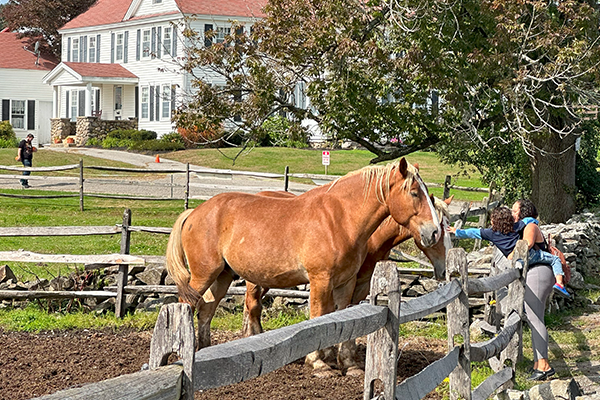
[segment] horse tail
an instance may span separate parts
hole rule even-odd
[[[189,283],[191,276],[186,266],[186,260],[185,251],[183,247],[181,238],[183,226],[193,209],[188,209],[179,216],[174,225],[168,241],[166,255],[166,268],[169,274],[176,284],[179,293],[180,301],[188,303],[193,307],[195,307],[201,296],[196,290],[191,287]]]

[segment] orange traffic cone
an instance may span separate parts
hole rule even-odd
[[[156,161],[156,163],[160,163],[159,155],[156,155],[155,163]]]

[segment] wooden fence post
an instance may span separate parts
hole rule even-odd
[[[84,177],[83,169],[84,171],[83,164],[83,159],[80,159],[79,164],[79,184],[80,204],[80,211],[84,212],[84,180],[83,175]]]
[[[190,172],[189,163],[187,163],[186,166],[186,181],[184,197],[184,210],[187,210],[188,208],[189,194],[189,190]]]
[[[125,297],[124,288],[127,284],[128,270],[128,264],[120,264],[117,281],[117,293],[115,305],[115,316],[118,318],[123,318],[125,313]],[[131,225],[131,209],[125,209],[123,216],[122,232],[121,237],[121,254],[129,254],[130,250],[130,239],[131,233],[129,229]]]
[[[287,166],[285,167],[284,178],[284,191],[288,192],[289,182],[289,175],[288,177],[289,171],[289,166]]]
[[[454,371],[450,374],[450,400],[456,400],[458,399],[471,400],[471,373],[469,307],[468,294],[468,270],[466,253],[464,249],[460,248],[448,250],[446,268],[446,279],[449,283],[453,276],[457,275],[461,285],[462,291],[458,298],[447,306],[448,346],[449,350],[460,344],[456,341],[462,338],[462,350],[458,358],[458,365]]]
[[[507,296],[505,300],[504,317],[508,316],[514,310],[518,313],[522,322],[524,317],[524,298],[526,283],[526,277],[528,265],[528,246],[526,241],[520,239],[515,247],[512,264],[513,269],[517,267],[517,262],[522,263],[522,269],[521,278],[509,284]],[[501,354],[500,360],[502,367],[506,360],[511,360],[513,370],[516,366],[516,363],[522,359],[522,345],[523,333],[522,324],[519,328],[504,351]]]
[[[443,199],[443,200],[447,199],[450,195],[450,191],[451,177],[450,175],[446,175],[444,184]]]
[[[367,336],[367,347],[365,367],[364,396],[365,400],[373,399],[375,397],[374,382],[378,379],[382,382],[384,399],[395,400],[395,392],[399,329],[400,297],[400,285],[396,263],[391,261],[377,263],[371,281],[370,304],[377,305],[379,295],[388,294],[388,313],[386,326]]]
[[[169,355],[173,353],[176,353],[183,365],[184,373],[182,385],[182,391],[180,399],[185,400],[194,400],[193,379],[193,368],[195,349],[195,339],[193,318],[193,314],[190,305],[185,303],[174,303],[162,306],[156,323],[151,341],[149,365],[150,369],[154,369],[167,364]]]

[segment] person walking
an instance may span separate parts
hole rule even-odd
[[[38,150],[32,144],[33,138],[34,140],[34,135],[30,133],[27,135],[26,139],[21,140],[18,147],[18,152],[16,160],[22,162],[24,167],[32,167],[32,161],[33,153]],[[21,179],[20,182],[23,188],[29,188],[28,179]],[[23,175],[26,176],[30,175],[30,171],[23,171]]]

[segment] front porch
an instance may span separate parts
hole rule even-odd
[[[60,143],[70,136],[75,136],[75,146],[84,146],[90,138],[97,138],[103,140],[109,132],[118,129],[138,129],[138,119],[132,118],[121,120],[104,120],[98,117],[86,116],[76,117],[76,121],[73,121],[69,118],[55,118],[51,119],[51,131],[52,143]]]

